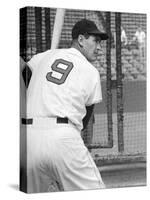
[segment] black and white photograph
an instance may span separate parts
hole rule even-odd
[[[66,0],[29,0],[15,1],[5,0],[0,8],[1,32],[0,42],[1,46],[0,111],[1,132],[0,147],[0,156],[1,160],[0,171],[0,198],[15,200],[67,200],[84,199],[88,200],[105,199],[125,200],[130,199],[149,199],[150,188],[149,165],[149,95],[149,23],[150,16],[148,0],[131,1],[107,0],[103,1],[97,0],[70,1]]]
[[[139,186],[146,186],[146,74],[146,59],[147,17],[145,13],[111,12],[112,11],[92,10],[73,9],[42,7],[31,7],[25,7],[20,9],[20,190],[27,193],[34,193],[89,190]]]

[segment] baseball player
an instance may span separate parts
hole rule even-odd
[[[102,101],[100,78],[98,71],[90,62],[95,61],[101,48],[100,44],[101,40],[106,40],[108,37],[106,33],[100,32],[94,23],[94,22],[84,19],[75,24],[72,30],[72,47],[67,49],[46,50],[48,51],[35,55],[28,63],[28,64],[32,71],[32,78],[31,78],[27,93],[27,118],[22,120],[23,126],[26,126],[27,132],[27,193],[62,191],[68,191],[90,189],[99,189],[105,187],[98,169],[95,164],[88,150],[85,146],[81,137],[81,131],[86,127],[94,106],[93,105]]]

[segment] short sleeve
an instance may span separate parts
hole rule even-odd
[[[89,89],[90,93],[87,100],[86,105],[87,106],[98,103],[102,101],[102,96],[101,85],[100,76],[98,71],[96,71],[95,75],[91,82],[91,87],[90,91]]]
[[[46,54],[47,53],[51,52],[49,51],[51,50],[47,51],[46,53],[44,52],[34,55],[28,62],[29,63],[27,63],[30,68],[32,71],[36,69],[40,62]]]
[[[28,62],[29,63],[27,63],[30,68],[32,71],[36,68],[38,64],[40,59],[38,55],[34,55]]]

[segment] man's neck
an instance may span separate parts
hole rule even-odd
[[[76,49],[86,58],[84,54],[83,48],[77,43],[72,43],[72,46],[71,47]]]

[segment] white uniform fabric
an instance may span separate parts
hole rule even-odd
[[[93,189],[99,189],[105,187],[100,175],[99,171],[96,166],[88,150],[85,146],[78,130],[71,124],[57,124],[54,119],[49,118],[45,119],[41,118],[35,118],[32,126],[29,125],[27,128],[27,166],[27,192],[30,193],[46,192],[69,191]]]
[[[81,137],[80,132],[83,126],[82,124],[82,120],[86,113],[86,110],[85,106],[100,102],[102,100],[100,80],[99,74],[96,68],[93,67],[79,51],[71,47],[70,49],[50,50],[37,55],[28,63],[32,70],[32,77],[28,88],[27,97],[27,117],[33,119],[33,124],[25,125],[27,129],[27,192],[30,193],[54,191],[69,191],[87,189],[95,189],[104,188],[104,184],[102,180],[99,172],[88,150],[85,146]],[[56,118],[58,117],[67,117],[70,121],[67,123],[58,124]]]
[[[27,107],[27,114],[28,118],[33,117],[53,117],[57,116],[62,117],[67,117],[73,123],[81,130],[83,126],[82,125],[82,120],[86,113],[85,105],[89,105],[97,103],[101,101],[102,99],[100,80],[99,74],[96,68],[91,65],[87,60],[79,51],[74,48],[69,49],[53,50],[48,50],[47,52],[39,54],[35,56],[31,60],[28,64],[33,70],[33,72],[29,87],[28,86]],[[64,83],[59,85],[49,81],[46,78],[47,73],[52,72],[52,77],[56,77],[59,81],[63,76],[63,72],[59,73],[51,69],[52,64],[58,59],[62,59],[68,62],[73,64],[73,68],[67,75],[67,77]],[[59,62],[58,67],[64,69],[68,66],[60,63]],[[65,69],[64,72],[65,75]]]

